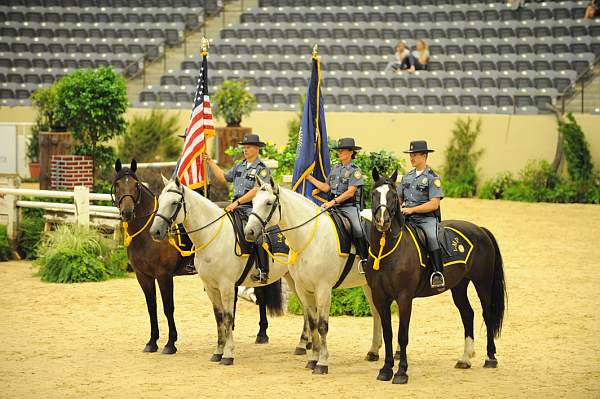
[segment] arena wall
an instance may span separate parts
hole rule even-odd
[[[436,169],[443,161],[443,150],[447,146],[454,123],[457,118],[465,118],[469,116],[482,119],[482,132],[477,145],[485,150],[480,162],[480,177],[487,179],[504,170],[518,172],[530,159],[545,159],[552,162],[555,152],[557,129],[556,121],[554,115],[426,114],[361,113],[330,112],[326,116],[329,137],[337,138],[352,135],[365,150],[387,149],[403,157],[402,153],[411,139],[424,139],[429,141],[430,147],[438,150],[430,160],[430,164]],[[287,122],[296,116],[296,112],[274,111],[257,111],[244,120],[242,125],[251,127],[265,140],[269,140],[281,146],[287,142]],[[584,130],[596,166],[600,168],[600,115],[577,114],[576,118]],[[0,112],[0,122],[34,122],[35,113],[31,107],[1,107]],[[188,122],[189,110],[169,110],[169,113],[178,114],[182,132]],[[150,112],[150,109],[130,109],[127,113],[127,118],[137,115]]]

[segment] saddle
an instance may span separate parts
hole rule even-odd
[[[338,251],[339,255],[346,256],[350,253],[353,240],[351,222],[347,216],[334,207],[328,209],[328,214],[334,223],[336,230],[338,241]],[[371,221],[363,218],[360,219],[363,226],[363,230],[366,236],[367,242],[370,242],[371,225]]]
[[[473,245],[466,235],[454,227],[448,226],[448,220],[439,224],[437,239],[442,251],[442,262],[444,267],[456,264],[466,264],[473,249]],[[427,244],[425,232],[418,225],[408,222],[407,225],[412,236],[419,251],[420,263],[422,267],[426,267],[429,263],[429,252],[427,248]]]

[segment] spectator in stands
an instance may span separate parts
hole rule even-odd
[[[517,10],[525,4],[525,0],[507,0],[506,2],[507,6],[508,6],[514,10]]]
[[[412,72],[420,70],[428,70],[428,64],[430,57],[427,43],[421,39],[416,42],[416,50],[412,52],[411,57],[411,67],[408,72]]]
[[[586,7],[585,18],[588,19],[593,19],[599,17],[600,17],[600,0],[592,0],[590,4]]]
[[[396,44],[395,49],[395,53],[394,55],[395,59],[386,66],[385,71],[388,72],[400,73],[411,68],[411,57],[410,52],[405,41],[401,40]]]

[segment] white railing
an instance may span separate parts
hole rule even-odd
[[[89,225],[91,216],[98,218],[113,219],[119,219],[119,209],[113,206],[107,206],[91,205],[90,201],[111,200],[110,194],[90,193],[88,187],[75,187],[73,191],[58,191],[14,188],[0,188],[0,193],[4,195],[4,204],[8,218],[7,233],[9,240],[14,241],[17,237],[19,208],[35,208],[50,211],[68,212],[74,214],[75,223],[85,226]],[[19,200],[20,196],[29,196],[47,198],[72,198],[74,203],[58,203],[39,201]]]

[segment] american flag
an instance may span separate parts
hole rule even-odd
[[[177,167],[177,175],[182,183],[190,188],[195,189],[204,186],[206,179],[202,156],[206,149],[206,137],[214,136],[214,127],[208,90],[207,77],[207,53],[203,52],[199,78],[190,120],[186,132],[185,141],[182,154]]]

